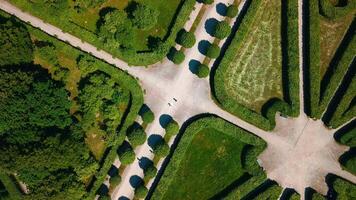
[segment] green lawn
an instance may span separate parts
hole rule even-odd
[[[188,127],[181,140],[155,192],[152,199],[193,199],[208,199],[219,193],[234,181],[239,178],[244,174],[257,169],[248,168],[246,162],[245,155],[243,150],[246,145],[252,145],[256,150],[255,154],[251,157],[252,162],[257,165],[256,157],[262,150],[264,146],[262,141],[242,130],[237,128],[218,118],[210,117],[196,121]]]
[[[270,99],[275,98],[283,99],[282,88],[282,80],[281,75],[282,64],[280,27],[281,25],[281,1],[275,0],[273,1],[262,1],[253,17],[253,20],[250,24],[244,38],[238,38],[243,41],[234,52],[235,54],[230,60],[231,62],[217,69],[222,71],[218,73],[217,76],[223,76],[225,80],[221,83],[225,91],[234,102],[241,104],[256,112],[260,112],[264,103]]]

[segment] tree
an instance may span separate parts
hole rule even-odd
[[[130,132],[127,134],[128,140],[129,140],[131,145],[134,147],[136,147],[143,144],[145,142],[146,138],[146,134],[142,127],[140,126],[136,128],[135,128]]]
[[[193,47],[196,41],[196,39],[193,33],[189,32],[188,32],[183,29],[178,35],[178,37],[176,41],[179,44],[186,48],[190,48]]]
[[[149,6],[142,4],[137,4],[135,7],[135,8],[132,13],[132,21],[133,25],[139,29],[143,30],[147,30],[152,28],[157,24],[159,13],[157,10]]]
[[[170,136],[168,137],[175,135],[179,132],[179,126],[177,122],[173,120],[172,121],[168,123],[166,127],[165,126],[166,135]]]
[[[150,110],[147,111],[142,114],[142,118],[143,122],[148,123],[146,124],[153,122],[154,120],[154,113]]]
[[[174,48],[175,49],[171,50],[169,57],[172,62],[176,64],[180,64],[184,61],[185,57],[184,53],[182,51],[178,51]]]
[[[110,183],[110,187],[114,188],[118,185],[120,184],[121,180],[121,176],[120,175],[116,175],[116,176],[111,177],[109,181]]]
[[[214,36],[219,39],[223,39],[227,37],[231,32],[231,28],[227,22],[223,21],[219,22],[218,22],[215,28],[214,32]]]
[[[148,192],[148,189],[143,185],[141,185],[135,189],[135,196],[140,199],[141,199],[145,198]]]
[[[211,4],[215,1],[213,0],[202,0],[201,2],[205,4]]]
[[[79,13],[86,11],[88,10],[86,9],[97,7],[104,3],[107,0],[75,0],[74,3],[74,9]]]
[[[159,143],[154,147],[154,154],[159,157],[166,157],[169,153],[170,149],[167,143],[163,141]]]
[[[133,152],[132,148],[128,148],[122,152],[119,152],[119,157],[121,164],[126,165],[128,165],[134,162],[136,156],[134,150]]]
[[[219,56],[220,50],[219,46],[215,44],[211,44],[208,48],[206,53],[206,57],[207,56],[214,59],[215,58],[217,58]]]
[[[80,70],[82,78],[83,77],[84,77],[91,73],[92,73],[98,69],[98,64],[96,60],[92,57],[87,54],[82,54],[84,55],[79,55],[77,59],[77,65]]]
[[[7,65],[13,65],[11,64],[17,65],[25,63],[31,63],[33,59],[33,51],[32,42],[29,34],[27,29],[21,24],[9,19],[2,21],[1,19],[0,22],[0,66]]]
[[[150,179],[156,176],[157,172],[157,169],[153,164],[151,165],[144,170],[144,174],[146,178]]]
[[[238,6],[234,4],[233,4],[229,6],[228,6],[227,10],[226,15],[227,16],[231,18],[235,17],[238,13]]]
[[[208,66],[204,64],[200,64],[198,68],[197,75],[199,78],[204,78],[208,76],[210,71]]]

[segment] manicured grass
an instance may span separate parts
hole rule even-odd
[[[256,156],[264,149],[264,142],[240,129],[218,118],[210,117],[193,122],[184,133],[160,182],[153,195],[152,199],[208,199],[219,193],[234,181],[244,174],[257,169],[246,168],[247,162],[251,162],[257,165]],[[246,145],[251,145],[257,150],[252,156],[251,161],[246,161],[243,150]]]
[[[238,38],[244,40],[239,45],[235,54],[230,63],[220,67],[221,72],[217,73],[217,76],[223,76],[224,78],[222,83],[217,82],[217,84],[222,84],[225,91],[234,102],[241,104],[256,112],[260,112],[264,103],[270,99],[275,98],[283,99],[281,74],[282,64],[280,27],[281,25],[281,1],[262,1],[257,10],[247,30],[244,38]]]

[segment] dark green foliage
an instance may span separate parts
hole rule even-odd
[[[133,128],[133,130],[127,134],[128,139],[130,143],[133,147],[136,147],[143,144],[146,140],[146,134],[144,130],[140,125],[139,127],[137,127]]]
[[[121,180],[121,176],[119,175],[117,175],[110,178],[110,187],[114,188],[118,185],[120,184]]]
[[[216,58],[219,56],[220,50],[219,46],[215,44],[210,44],[210,45],[207,50],[206,55],[207,57],[215,59]]]
[[[145,198],[148,192],[148,190],[144,185],[140,185],[139,187],[135,189],[135,197],[138,198],[142,199]]]
[[[88,10],[86,9],[97,7],[104,3],[107,0],[74,0],[74,9],[79,13],[86,11]]]
[[[0,66],[6,65],[10,65],[14,64],[15,65],[32,62],[33,56],[32,43],[28,32],[26,28],[22,25],[9,19],[8,20],[0,21]]]
[[[159,12],[155,9],[143,4],[137,4],[133,12],[132,13],[132,21],[133,25],[139,29],[146,30],[153,28],[157,23]]]
[[[356,198],[356,186],[350,182],[344,180],[340,178],[336,178],[333,182],[333,187],[336,192],[337,193],[339,198],[337,199],[348,200],[352,200]]]
[[[99,198],[99,200],[111,200],[111,197],[108,195],[101,195]]]
[[[85,193],[85,188],[83,181],[96,171],[97,166],[88,149],[84,142],[83,133],[72,131],[72,120],[69,113],[70,103],[67,93],[62,85],[50,79],[47,73],[41,70],[36,66],[32,66],[28,65],[21,68],[11,67],[1,69],[0,76],[1,93],[2,97],[0,103],[1,122],[0,139],[2,144],[0,148],[0,165],[6,170],[12,173],[17,173],[19,179],[25,183],[31,192],[28,196],[29,199],[62,199],[66,198],[77,199],[81,198]]]
[[[0,184],[1,186],[1,182],[5,188],[6,191],[5,192],[7,196],[7,198],[15,200],[19,200],[22,199],[22,194],[20,190],[17,185],[13,182],[11,176],[5,173],[3,169],[1,167],[0,169]],[[0,200],[1,198],[1,193],[0,195]]]
[[[142,117],[143,122],[147,124],[153,122],[155,117],[153,112],[151,110],[147,110],[149,111],[144,112],[141,117]]]
[[[119,158],[122,165],[128,165],[134,162],[135,158],[135,153],[131,147],[127,148],[122,151],[119,151]]]
[[[228,37],[231,32],[231,28],[229,24],[227,22],[223,21],[219,22],[218,22],[215,28],[214,32],[214,36],[219,39],[223,39],[227,37]]]
[[[235,17],[238,13],[238,6],[234,4],[233,4],[229,6],[228,7],[226,12],[226,16],[231,18]]]
[[[181,45],[186,48],[190,48],[193,47],[196,41],[196,39],[194,33],[190,32],[187,32],[187,31],[183,29],[178,35],[177,40],[176,38],[177,43]]]
[[[181,51],[179,51],[174,48],[173,48],[170,53],[170,55],[168,55],[168,57],[173,63],[179,65],[177,64],[181,64],[184,61],[185,57],[184,53]]]
[[[156,145],[153,150],[153,151],[155,155],[156,156],[160,158],[166,157],[169,153],[170,149],[167,143],[163,141],[159,142],[161,143],[156,144]]]
[[[81,76],[84,77],[91,73],[95,72],[97,69],[98,64],[97,60],[90,56],[86,54],[82,55],[77,58],[77,65],[81,72]]]
[[[150,165],[149,167],[144,170],[144,174],[145,178],[151,179],[151,178],[155,177],[157,173],[157,169],[154,165]]]
[[[211,4],[215,1],[213,0],[201,0],[202,3],[207,4]]]
[[[198,68],[197,75],[199,78],[204,78],[208,76],[210,72],[210,70],[208,66],[204,64],[200,64]]]
[[[177,122],[173,120],[170,122],[169,122],[165,128],[166,134],[169,138],[170,137],[174,135],[178,134],[179,130],[179,126]]]

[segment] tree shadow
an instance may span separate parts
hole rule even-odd
[[[141,108],[140,109],[138,114],[141,115],[142,115],[147,112],[152,110],[147,106],[149,105],[143,104]]]
[[[153,134],[149,136],[147,142],[149,146],[153,149],[157,146],[156,145],[163,141],[163,139],[161,135]]]
[[[197,74],[198,72],[199,67],[201,63],[199,61],[192,59],[191,61],[190,59],[189,65],[189,69],[193,74]]]
[[[131,200],[125,196],[122,196],[117,199],[119,200]]]
[[[143,157],[137,160],[139,160],[139,167],[144,170],[146,170],[146,169],[154,164],[153,161],[146,157]]]
[[[162,128],[166,128],[166,127],[173,119],[170,115],[166,114],[164,114],[160,116],[159,121],[160,124]]]
[[[117,151],[118,154],[120,155],[130,149],[132,149],[131,145],[126,141],[124,141],[120,146]]]
[[[208,34],[214,37],[214,35],[213,35],[217,24],[218,24],[219,21],[214,18],[212,18],[208,19],[205,23],[205,29]]]
[[[217,13],[223,16],[226,16],[227,12],[227,8],[229,8],[223,3],[219,3],[216,5],[216,9]]]
[[[167,58],[171,61],[173,62],[173,57],[178,51],[175,47],[171,47],[167,55]]]
[[[295,190],[290,188],[286,188],[283,192],[281,196],[280,195],[280,200],[289,200],[292,198],[292,194],[293,196],[296,192]]]
[[[210,42],[206,40],[203,40],[199,42],[198,45],[198,49],[201,54],[206,55],[207,51],[211,44]]]
[[[142,127],[139,123],[135,122],[127,128],[126,133],[128,134],[134,131],[135,129],[142,128]]]
[[[134,176],[131,176],[129,181],[131,186],[136,189],[138,187],[142,185],[143,183],[143,182],[142,178],[136,175],[132,175]]]
[[[109,170],[108,175],[111,177],[117,176],[119,173],[119,171],[117,167],[113,165],[112,165]]]
[[[103,196],[107,195],[109,191],[108,187],[104,184],[102,184],[98,190],[97,193],[98,195]]]

